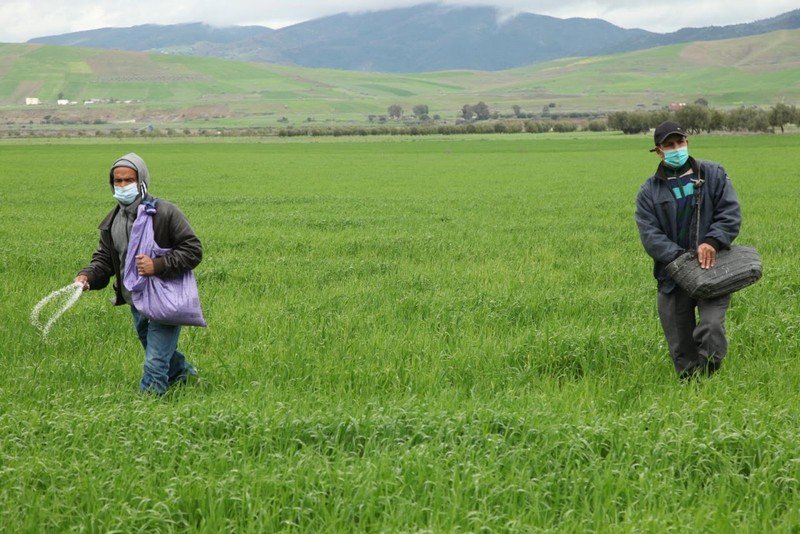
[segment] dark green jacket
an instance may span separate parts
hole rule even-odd
[[[170,253],[161,257],[153,258],[155,275],[164,278],[170,278],[194,269],[202,260],[202,246],[185,216],[175,205],[158,198],[156,207],[157,212],[153,217],[154,238],[159,247],[173,249]],[[78,273],[87,276],[91,290],[103,289],[108,285],[111,277],[116,276],[114,287],[116,297],[114,301],[115,305],[125,304],[120,288],[122,277],[122,267],[111,236],[111,224],[119,209],[118,204],[99,225],[100,235],[99,244],[89,265]]]

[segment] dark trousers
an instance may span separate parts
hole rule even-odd
[[[725,316],[732,296],[728,295],[708,300],[691,298],[682,288],[677,287],[670,294],[658,293],[658,311],[675,369],[681,378],[687,378],[698,372],[704,371],[710,374],[718,370],[727,352],[728,343],[725,333]],[[696,317],[696,310],[699,317],[699,323]]]

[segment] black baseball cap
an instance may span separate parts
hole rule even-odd
[[[656,147],[662,144],[667,137],[674,134],[679,134],[685,138],[687,135],[685,131],[677,122],[671,121],[664,121],[656,127],[654,134],[654,143]],[[655,147],[649,151],[653,152],[657,149]]]

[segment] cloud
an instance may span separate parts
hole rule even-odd
[[[306,0],[302,2],[241,0],[226,0],[223,10],[217,0],[138,0],[134,3],[118,0],[73,0],[68,3],[57,0],[4,0],[0,6],[0,42],[23,42],[34,37],[106,27],[122,27],[148,23],[169,24],[198,21],[220,26],[235,25],[261,25],[276,28],[302,21],[343,12],[367,11],[416,5],[425,0]],[[660,4],[651,0],[440,0],[444,5],[492,5],[498,8],[499,16],[504,19],[520,12],[538,13],[563,18],[575,17],[600,18],[626,28],[637,27],[659,32],[670,32],[682,27],[732,24],[770,17],[797,8],[797,0],[763,0],[758,2],[737,0],[674,0],[668,4]]]
[[[0,6],[0,42],[22,42],[35,37],[93,29],[104,27],[127,26],[165,20],[171,22],[184,22],[179,19],[181,14],[176,9],[162,6],[161,3],[150,0],[140,1],[134,13],[129,5],[118,1],[104,2],[85,0],[78,0],[68,3],[51,0],[32,1],[28,0],[6,0]],[[159,13],[155,17],[148,13]]]
[[[611,2],[564,2],[561,6],[555,5],[546,14],[564,18],[571,16],[577,16],[601,18],[625,28],[641,28],[660,33],[666,33],[687,27],[720,26],[749,22],[775,16],[798,8],[797,0],[777,0],[762,2],[744,1],[694,0],[675,0],[669,3],[645,2],[638,0],[620,0]],[[547,4],[557,4],[555,1]]]

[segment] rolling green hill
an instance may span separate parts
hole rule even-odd
[[[204,123],[235,126],[276,125],[283,116],[292,124],[307,121],[364,121],[369,114],[385,114],[388,106],[399,102],[409,114],[414,104],[428,104],[431,113],[452,120],[464,104],[486,101],[492,109],[507,114],[515,104],[532,113],[552,102],[561,112],[644,108],[654,109],[675,101],[690,102],[703,96],[714,107],[800,102],[800,30],[787,30],[746,38],[675,45],[623,54],[562,60],[501,72],[453,71],[401,75],[304,68],[179,56],[40,45],[0,44],[0,117],[4,122],[39,119],[44,116],[75,117],[92,120],[187,124]],[[78,103],[70,106],[55,106],[58,95]],[[38,97],[43,103],[38,106],[25,106],[25,97]],[[93,98],[100,103],[84,105]]]

